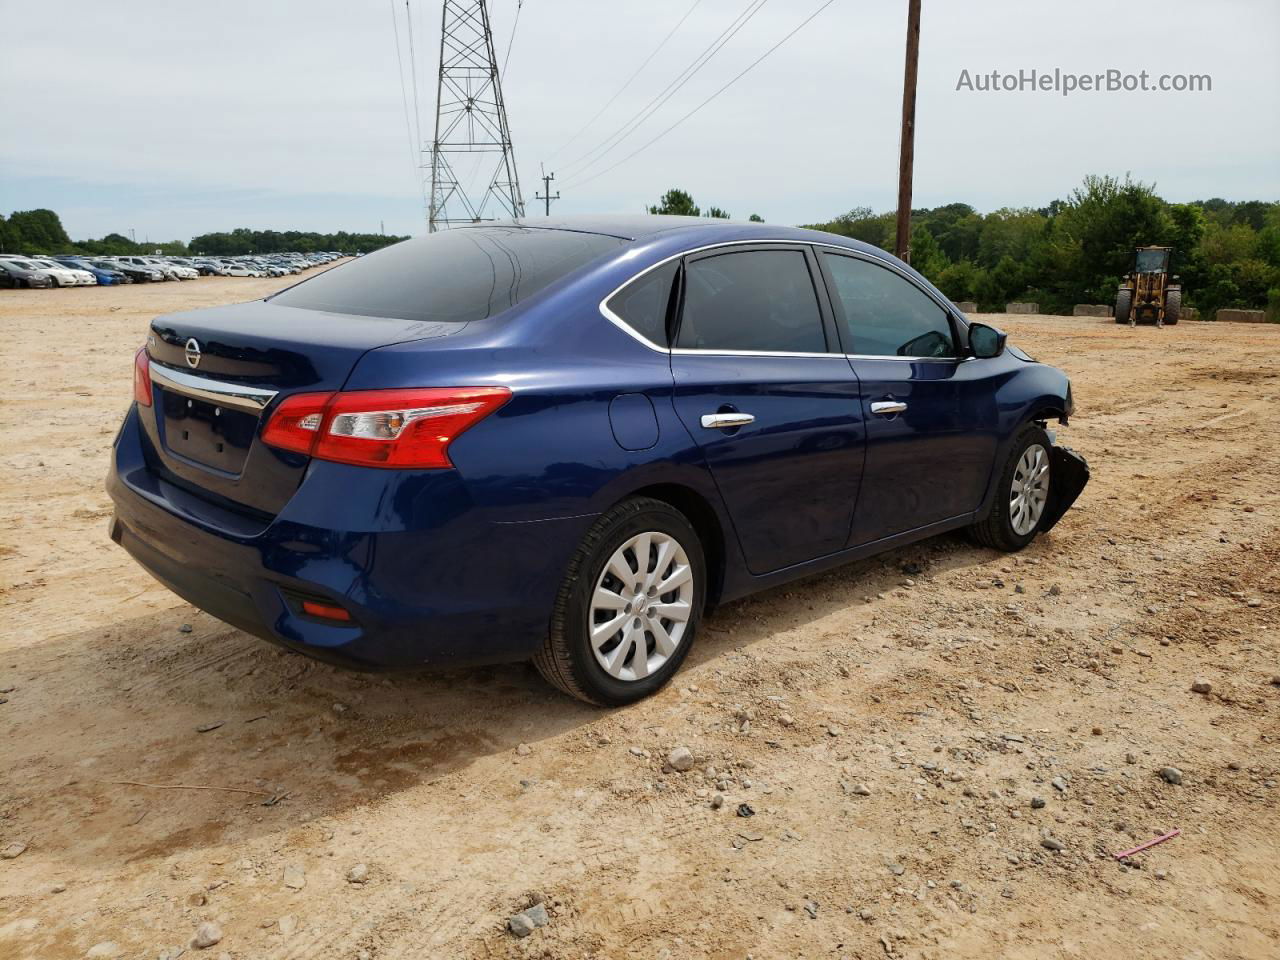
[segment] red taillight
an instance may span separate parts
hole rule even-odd
[[[262,437],[264,443],[279,448],[311,455],[323,419],[326,406],[335,395],[331,393],[307,393],[289,396],[277,408],[263,430]]]
[[[262,438],[267,445],[308,454],[319,459],[368,466],[392,468],[451,468],[447,450],[449,444],[467,429],[504,404],[512,394],[506,387],[470,387],[466,388],[421,388],[302,394],[290,397],[281,403],[263,430]]]
[[[352,618],[350,612],[340,606],[309,600],[303,600],[301,604],[302,611],[308,615],[320,618],[345,622],[350,622]]]
[[[152,385],[149,373],[149,359],[145,345],[135,355],[133,377],[133,386],[134,400],[142,406],[151,407],[153,402]]]

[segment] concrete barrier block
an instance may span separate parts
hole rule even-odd
[[[1109,317],[1113,316],[1113,309],[1110,305],[1096,304],[1074,304],[1072,315],[1078,317]]]
[[[1026,314],[1039,314],[1038,303],[1032,302],[1014,302],[1006,304],[1005,313]]]
[[[977,303],[972,301],[961,301],[957,302],[954,302],[955,307],[963,314],[970,314],[977,313]]]
[[[1181,307],[1179,314],[1179,319],[1194,321],[1202,319],[1199,310],[1193,307]]]
[[[1217,310],[1216,317],[1217,322],[1252,323],[1261,323],[1266,322],[1265,310],[1237,309],[1224,309]]]

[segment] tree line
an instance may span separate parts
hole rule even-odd
[[[1280,322],[1280,203],[1259,201],[1232,202],[1218,198],[1179,204],[1168,203],[1157,194],[1154,186],[1127,177],[1089,176],[1063,200],[1054,200],[1044,208],[1004,208],[982,215],[963,202],[912,211],[911,264],[954,301],[977,301],[980,310],[1000,309],[1013,300],[1039,302],[1042,312],[1069,313],[1075,303],[1113,304],[1120,278],[1132,268],[1134,248],[1151,245],[1174,247],[1170,270],[1182,278],[1184,305],[1197,307],[1206,318],[1221,308],[1262,308],[1272,322]],[[810,226],[890,249],[894,246],[895,214],[858,207],[828,222]]]
[[[51,255],[70,253],[104,256],[154,253],[157,249],[168,255],[204,254],[222,256],[287,252],[305,253],[319,251],[368,252],[408,238],[401,236],[341,231],[333,233],[239,229],[196,236],[189,241],[155,241],[135,242],[120,233],[110,233],[99,239],[71,240],[56,212],[47,208],[15,212],[6,217],[0,214],[0,253]]]

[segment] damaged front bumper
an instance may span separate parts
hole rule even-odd
[[[1041,533],[1053,528],[1076,500],[1090,479],[1090,470],[1085,458],[1068,447],[1053,444],[1050,448],[1051,465],[1050,470],[1051,482],[1049,494],[1038,528]]]

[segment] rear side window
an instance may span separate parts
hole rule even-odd
[[[676,346],[691,349],[772,352],[826,352],[826,341],[816,294],[804,252],[796,250],[756,250],[722,254],[694,260],[686,264],[683,308]]]
[[[275,304],[351,315],[438,322],[471,322],[499,313],[604,254],[619,248],[629,241],[601,235],[563,231],[494,226],[449,230],[399,243],[313,277],[270,298]]]
[[[822,253],[834,282],[837,313],[842,314],[849,334],[847,347],[850,353],[862,355],[943,358],[956,357],[956,352],[951,325],[945,310],[923,291],[887,268],[857,258]]]
[[[674,279],[678,270],[678,260],[657,267],[633,281],[609,299],[606,305],[611,312],[637,333],[652,343],[665,347],[668,343],[666,324]]]

